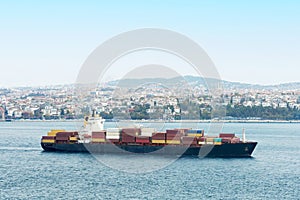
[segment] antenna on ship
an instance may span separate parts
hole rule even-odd
[[[245,127],[244,129],[243,127],[242,132],[242,142],[245,143],[246,141],[246,140]]]

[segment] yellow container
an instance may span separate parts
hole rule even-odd
[[[223,143],[221,142],[214,142],[214,145],[221,145]]]
[[[77,141],[79,139],[76,137],[70,137],[70,139],[69,137],[70,141]]]
[[[152,143],[163,144],[165,144],[165,140],[152,140]]]
[[[166,143],[169,144],[180,144],[180,140],[166,140]]]
[[[206,142],[213,142],[214,140],[214,138],[206,138]]]
[[[44,139],[40,142],[45,143],[55,143],[55,140],[48,139]]]
[[[202,137],[204,135],[200,133],[188,133],[187,136],[196,137]]]
[[[56,136],[56,133],[66,131],[62,129],[54,129],[56,130],[52,129],[54,130],[49,131],[47,135],[50,136]]]
[[[92,138],[92,142],[105,142],[105,139],[99,138]]]

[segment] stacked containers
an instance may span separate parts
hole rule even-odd
[[[56,129],[54,129],[50,131],[47,133],[47,136],[56,136],[56,133],[60,132],[64,132],[66,130],[60,129],[62,130]]]
[[[221,138],[231,138],[235,137],[235,134],[233,133],[220,133],[219,136]]]
[[[120,133],[121,129],[119,128],[108,128],[106,131],[106,139],[113,143],[118,142],[120,142]]]
[[[98,143],[105,142],[106,134],[106,132],[104,131],[99,131],[97,132],[92,132],[92,142],[94,143]]]
[[[152,144],[165,144],[166,137],[166,133],[160,132],[156,133],[153,133],[152,136]]]
[[[180,144],[181,138],[181,137],[184,133],[185,132],[181,130],[183,129],[175,129],[173,130],[166,130],[166,143],[169,144]]]
[[[187,135],[186,133],[187,136],[196,137],[203,137],[204,135],[204,130],[197,130],[189,129],[191,130],[187,130]]]
[[[123,128],[121,131],[121,138],[122,142],[127,143],[134,143],[135,141],[136,136],[140,135],[141,133],[141,129],[139,128]]]
[[[222,143],[222,138],[215,138],[213,139],[214,145],[221,145]]]
[[[59,143],[68,143],[70,142],[70,138],[72,137],[76,137],[78,136],[78,132],[57,132],[56,135],[56,142]]]
[[[220,132],[219,137],[222,138],[222,143],[232,143],[232,140],[235,136],[235,134],[231,133],[221,133]]]
[[[44,143],[55,143],[55,136],[42,136],[41,142]]]
[[[206,139],[205,137],[200,137],[198,140],[198,144],[202,145],[206,144],[206,141],[205,143]]]
[[[145,144],[149,144],[150,142],[150,137],[146,136],[137,136],[136,139],[136,143]]]
[[[212,137],[207,137],[205,140],[206,144],[214,144],[214,139],[216,138]]]

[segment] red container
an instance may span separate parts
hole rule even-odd
[[[119,143],[121,141],[118,139],[109,139],[106,141],[113,143]]]
[[[68,141],[69,139],[69,137],[67,136],[56,136],[56,141]]]
[[[176,140],[180,140],[181,139],[181,135],[176,135],[170,134],[172,135],[166,134],[166,140],[171,140],[175,139]]]
[[[122,139],[122,142],[135,142],[135,137],[122,137],[121,141]]]
[[[166,130],[166,133],[170,135],[173,134],[174,135],[178,134],[182,134],[181,131],[182,130],[177,129],[173,129],[171,130]]]
[[[42,139],[50,140],[54,140],[55,138],[55,136],[42,136]]]
[[[235,137],[235,134],[229,133],[220,133],[219,136],[221,138],[231,138]]]
[[[202,137],[198,138],[198,141],[204,142],[206,138],[205,137]]]
[[[152,139],[155,140],[165,140],[166,136],[166,134],[164,133],[154,133],[156,134],[152,134]]]
[[[74,132],[58,132],[57,134],[56,132],[56,137],[67,137],[75,135],[74,134]]]
[[[144,136],[138,136],[140,137],[136,137],[136,143],[150,143],[150,137]]]
[[[96,138],[103,139],[106,137],[106,132],[104,131],[102,132],[92,132],[92,138]]]

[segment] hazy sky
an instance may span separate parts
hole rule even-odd
[[[70,83],[74,82],[82,64],[90,53],[99,45],[106,40],[122,32],[145,27],[169,29],[184,34],[202,46],[214,62],[223,80],[263,84],[275,84],[287,82],[300,82],[300,1],[220,1],[204,0],[184,1],[180,0],[116,1],[66,1],[62,3],[58,1],[13,1],[0,2],[0,68],[1,72],[0,87],[39,85]],[[117,74],[111,76],[117,78]]]

